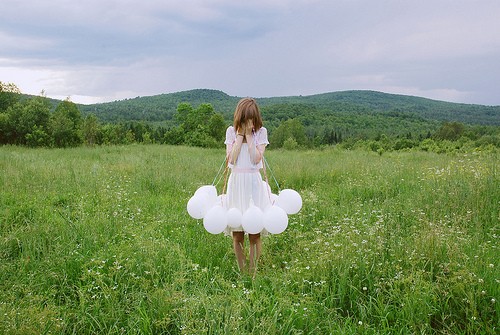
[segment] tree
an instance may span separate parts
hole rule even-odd
[[[180,103],[177,108],[174,118],[177,122],[179,125],[183,125],[187,123],[188,115],[193,112],[193,107],[188,103]]]
[[[50,106],[46,98],[42,97],[37,97],[30,99],[25,103],[19,102],[9,108],[7,112],[8,116],[8,123],[10,143],[25,145],[27,144],[27,136],[36,130],[39,135],[41,131],[47,133],[50,115]],[[39,141],[34,142],[39,144]]]
[[[326,129],[321,140],[321,143],[330,145],[340,143],[339,138],[337,133],[338,132],[332,129]]]
[[[74,147],[80,145],[82,142],[81,128],[82,120],[81,114],[77,106],[67,98],[66,100],[59,103],[51,117],[50,122],[50,130],[56,147]]]
[[[446,140],[455,141],[459,139],[463,134],[465,130],[465,126],[461,123],[457,122],[446,122],[442,124],[442,125],[437,131],[434,135],[435,138],[439,140]]]
[[[198,108],[194,109],[189,103],[182,103],[178,105],[175,119],[180,123],[178,127],[171,129],[165,133],[164,140],[166,144],[186,144],[191,146],[208,147],[213,147],[222,146],[226,128],[225,120],[221,114],[215,112],[211,104],[201,104]]]
[[[106,124],[101,128],[102,134],[102,144],[111,144],[115,145],[126,144],[132,144],[135,140],[132,130],[128,129],[122,124]]]
[[[4,83],[0,81],[0,113],[2,112],[6,112],[8,108],[12,106],[19,101],[20,96],[21,92],[20,90],[15,84],[11,83]]]
[[[299,147],[305,146],[307,143],[307,139],[304,128],[301,122],[297,119],[290,119],[281,123],[273,132],[271,136],[271,145],[278,148],[283,147],[286,140],[292,139],[296,142]]]
[[[26,145],[32,147],[39,147],[50,146],[52,139],[42,127],[39,127],[35,125],[32,131],[26,135]]]
[[[187,114],[184,122],[182,125],[184,131],[188,132],[199,131],[199,127],[206,128],[209,121],[211,117],[214,113],[214,110],[211,104],[201,104],[197,109],[190,109]]]
[[[208,134],[217,141],[222,143],[224,140],[227,126],[225,121],[223,115],[219,113],[214,113],[210,118],[208,124]]]
[[[6,113],[1,113],[0,111],[0,144],[5,144],[9,143],[9,135],[10,131],[9,122],[9,115]]]
[[[184,136],[185,138],[184,130],[183,132],[182,127],[176,127],[169,129],[164,135],[164,136],[163,140],[165,144],[174,145],[180,145],[184,143],[185,141]]]
[[[216,147],[221,145],[220,141],[219,143],[212,137],[206,132],[206,130],[201,127],[200,126],[197,130],[193,131],[186,135],[185,140],[187,145],[199,147]]]
[[[86,145],[92,146],[96,144],[98,139],[98,135],[100,131],[100,126],[97,118],[94,114],[90,114],[84,119],[82,129],[83,140]]]
[[[283,148],[289,150],[294,150],[298,148],[298,144],[296,140],[292,137],[289,137],[289,138],[285,140],[283,144]]]

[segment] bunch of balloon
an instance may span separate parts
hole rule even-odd
[[[218,234],[224,231],[227,225],[227,210],[222,205],[222,201],[218,201],[217,191],[214,185],[205,185],[198,188],[194,194],[189,200],[187,204],[187,211],[190,216],[196,219],[203,219],[203,223],[205,228],[209,233]]]
[[[302,199],[299,193],[291,189],[285,189],[280,191],[278,195],[270,193],[269,185],[263,181],[263,186],[270,195],[270,205],[263,210],[255,205],[251,202],[249,208],[243,213],[237,208],[227,208],[225,200],[225,193],[218,196],[215,186],[211,185],[200,186],[188,201],[187,206],[188,214],[195,219],[203,219],[204,228],[211,234],[218,234],[223,232],[228,226],[234,228],[241,227],[247,232],[251,234],[256,234],[261,232],[265,229],[272,234],[279,234],[286,230],[288,226],[288,215],[295,214],[299,212],[302,207]]]
[[[300,195],[297,191],[290,189],[285,189],[280,191],[278,195],[273,197],[272,194],[272,205],[265,210],[264,217],[264,227],[270,234],[278,234],[283,232],[288,226],[288,215],[290,215],[298,213],[302,207],[302,199]]]

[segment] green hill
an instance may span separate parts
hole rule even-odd
[[[500,125],[500,106],[489,106],[446,102],[411,96],[391,94],[373,91],[343,91],[305,96],[297,96],[262,98],[257,99],[263,110],[272,121],[274,112],[281,114],[280,119],[294,117],[301,117],[322,119],[326,115],[343,117],[347,114],[368,115],[383,117],[391,117],[414,118],[431,122],[454,121],[474,125]],[[213,105],[215,110],[223,114],[226,119],[231,119],[234,108],[240,97],[230,96],[223,92],[217,90],[203,89],[196,89],[187,91],[143,97],[105,103],[79,106],[83,113],[93,113],[102,120],[109,122],[132,121],[166,121],[171,120],[179,103],[186,102],[196,106],[202,103],[209,103]],[[289,111],[284,116],[280,109]]]
[[[84,113],[93,113],[99,118],[104,121],[112,122],[129,121],[164,121],[171,120],[177,108],[178,104],[185,102],[197,106],[203,103],[209,103],[213,105],[216,111],[228,116],[231,109],[233,109],[239,99],[238,97],[232,97],[220,91],[205,89],[196,89],[187,91],[143,97],[139,97],[106,103],[87,105],[79,105],[80,110]]]

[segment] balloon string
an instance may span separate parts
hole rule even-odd
[[[268,168],[274,181],[280,193],[281,189],[277,180],[276,179],[274,174],[268,162],[263,155],[264,164],[265,162],[264,167],[267,166],[267,170]],[[265,167],[264,170],[265,171],[266,171]],[[267,180],[267,175],[266,178]]]
[[[227,169],[227,156],[224,161],[222,163],[212,183],[213,186],[219,185],[218,184],[222,178],[222,176],[218,181],[217,179],[221,174],[223,168],[225,164]]]
[[[225,194],[226,192],[227,183],[229,174],[229,155],[227,155],[225,160],[226,166],[224,170],[223,176],[224,178],[224,182],[221,194]]]
[[[272,206],[272,204],[271,193],[268,179],[266,171],[266,167],[264,163],[263,165],[263,171],[266,184],[267,185],[266,188],[268,195],[269,200]],[[263,154],[262,156],[262,160],[265,160]]]
[[[228,172],[229,168],[228,165],[229,155],[227,155],[222,163],[216,176],[215,177],[213,183],[212,181],[212,186],[218,187],[217,186],[224,177],[224,182],[221,194],[225,194],[227,184]],[[221,203],[222,201],[221,205],[224,206],[223,199],[222,197]],[[225,166],[224,171],[223,169],[224,165]],[[223,172],[221,173],[222,170]]]

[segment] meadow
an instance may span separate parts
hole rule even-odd
[[[71,149],[33,149],[5,146],[0,151],[0,334],[496,334],[499,330],[499,295],[500,177],[498,152],[479,152],[444,154],[425,152],[387,152],[381,155],[363,150],[267,151],[266,156],[281,189],[293,188],[302,194],[303,208],[298,214],[290,216],[288,229],[282,234],[267,236],[263,242],[263,253],[256,278],[239,273],[229,237],[207,234],[200,220],[193,220],[187,213],[185,204],[199,186],[212,183],[223,160],[224,150],[154,145],[132,145]],[[278,186],[271,180],[272,191],[278,193]]]

